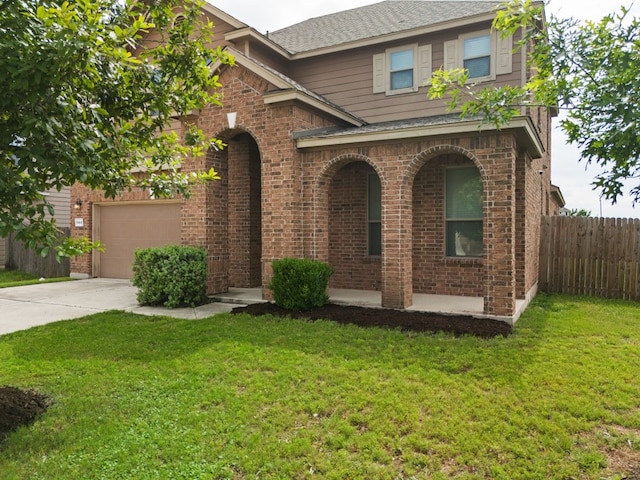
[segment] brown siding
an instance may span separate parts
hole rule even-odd
[[[203,16],[208,20],[212,22],[214,26],[213,34],[214,34],[208,46],[212,48],[216,48],[219,46],[224,47],[231,44],[225,40],[225,35],[230,32],[235,30],[235,28],[218,18],[206,12],[203,12]],[[164,40],[162,33],[157,30],[153,30],[146,35],[145,35],[141,42],[143,44],[153,46]]]
[[[57,227],[62,228],[69,228],[70,226],[71,209],[70,202],[70,187],[66,187],[59,191],[55,190],[50,190],[46,192],[47,201],[53,205],[55,209],[55,218]]]
[[[252,43],[250,46],[250,51],[249,56],[254,59],[257,60],[267,66],[272,68],[285,75],[290,76],[289,66],[290,68],[290,62],[278,54],[274,54],[273,51],[268,50],[259,44]]]
[[[425,45],[432,44],[432,67],[435,72],[443,63],[444,53],[444,41],[456,39],[459,35],[489,28],[489,24],[467,27],[443,34],[429,35],[419,38],[410,38],[402,41],[331,54],[320,57],[298,60],[291,65],[290,76],[306,87],[324,96],[331,101],[371,123],[443,114],[447,112],[444,100],[427,100],[427,87],[421,87],[418,92],[386,96],[384,93],[373,94],[373,55],[384,51],[389,48],[412,44]],[[521,66],[520,53],[515,53],[513,61],[513,74],[497,76],[496,85],[519,84],[521,80]]]

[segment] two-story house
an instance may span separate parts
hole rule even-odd
[[[306,257],[326,261],[335,269],[330,288],[381,291],[381,306],[403,309],[412,305],[413,294],[455,295],[484,298],[484,314],[512,322],[536,290],[540,219],[550,208],[550,112],[542,109],[526,109],[500,131],[475,119],[460,120],[457,114],[448,114],[443,100],[428,101],[426,84],[435,68],[466,67],[474,83],[523,84],[529,75],[523,51],[514,49],[516,38],[502,38],[490,29],[497,1],[387,1],[313,19],[264,35],[209,4],[202,11],[215,23],[215,42],[234,54],[237,67],[213,65],[223,85],[224,107],[207,106],[192,117],[206,133],[223,139],[229,146],[181,167],[186,171],[215,168],[223,179],[200,188],[190,200],[152,200],[143,192],[126,193],[115,202],[76,184],[71,201],[81,200],[81,227],[73,227],[73,234],[101,240],[108,249],[72,261],[72,273],[77,276],[129,277],[133,248],[171,243],[202,246],[209,252],[208,292],[224,292],[230,287],[261,287],[267,299],[272,261],[284,257]]]

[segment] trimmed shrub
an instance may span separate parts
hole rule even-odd
[[[162,305],[168,308],[173,308],[181,306],[189,306],[194,307],[206,302],[206,254],[203,249],[186,246],[173,245],[169,246],[139,249],[134,252],[133,275],[132,282],[134,286],[138,287],[137,299],[140,304],[147,305]]]
[[[289,310],[303,311],[324,305],[328,300],[326,290],[329,279],[333,271],[332,267],[325,263],[316,260],[293,258],[284,258],[273,262],[273,275],[269,287],[273,292],[275,304]]]

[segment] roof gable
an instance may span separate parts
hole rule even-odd
[[[275,88],[270,92],[262,92],[266,104],[273,104],[281,102],[297,101],[324,112],[346,125],[361,126],[365,124],[364,120],[352,114],[318,94],[306,88],[294,80],[253,58],[247,56],[232,47],[226,47],[225,50],[233,55],[237,65],[247,69],[265,80]],[[212,71],[219,71],[223,69],[234,68],[217,62],[210,67]]]
[[[501,3],[497,0],[452,1],[418,0],[387,0],[379,3],[310,19],[283,29],[270,33],[269,38],[294,54],[319,49],[326,48],[357,41],[421,28],[493,12]]]

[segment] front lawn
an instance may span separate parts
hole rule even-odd
[[[12,434],[0,449],[1,479],[387,479],[622,479],[640,476],[640,309],[637,304],[541,294],[517,324],[514,335],[490,339],[422,334],[278,318],[223,314],[205,320],[189,321],[112,312],[49,325],[0,337],[0,385],[33,388],[50,396],[53,404],[37,422]]]
[[[73,280],[68,277],[49,278],[41,280],[35,275],[15,270],[0,270],[0,288],[35,284],[40,283],[47,283],[65,281]]]

